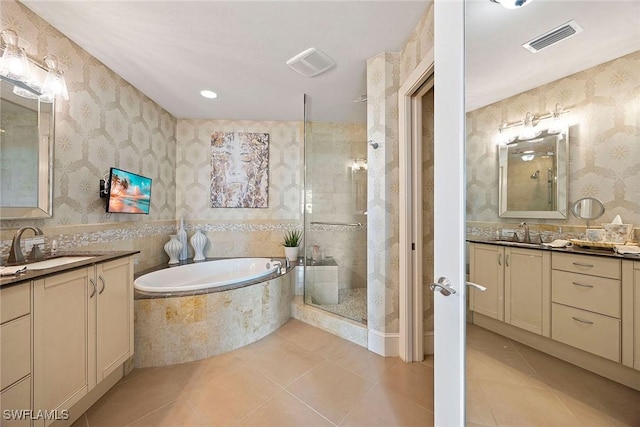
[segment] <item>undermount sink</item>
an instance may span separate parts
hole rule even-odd
[[[94,258],[94,256],[62,256],[60,257],[54,258],[36,262],[26,264],[27,270],[39,270],[51,268],[72,263],[89,259]]]

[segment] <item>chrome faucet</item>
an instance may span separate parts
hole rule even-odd
[[[528,224],[526,222],[522,222],[519,227],[524,229],[524,233],[523,242],[526,243],[531,243],[531,238]]]
[[[33,230],[35,235],[43,235],[42,230],[36,227],[30,226],[26,226],[17,230],[16,234],[13,238],[7,263],[10,264],[20,263],[25,261],[25,258],[21,248],[21,237],[23,232],[29,229]],[[34,246],[31,254],[34,260],[42,256],[36,244]]]

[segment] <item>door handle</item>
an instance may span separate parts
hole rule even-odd
[[[501,267],[502,265],[502,254],[499,254],[498,261],[498,263]]]
[[[99,279],[102,283],[102,288],[99,292],[98,294],[101,295],[104,291],[106,287],[106,284],[104,279],[99,275],[98,277]]]
[[[468,281],[467,280],[466,285],[476,289],[483,292],[487,290],[487,288],[481,285],[471,282]]]
[[[90,284],[92,285],[93,289],[92,293],[89,296],[89,298],[92,298],[96,293],[97,289],[96,284],[93,279],[89,279]]]
[[[440,277],[437,283],[430,284],[430,289],[434,292],[439,291],[443,296],[448,296],[457,292],[451,286],[451,282],[445,277]]]

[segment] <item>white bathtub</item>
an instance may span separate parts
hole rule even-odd
[[[170,292],[191,291],[219,287],[253,280],[273,274],[278,269],[277,264],[268,258],[232,258],[234,259],[215,260],[177,266],[160,270],[143,275],[134,281],[134,287],[140,291],[149,292]]]

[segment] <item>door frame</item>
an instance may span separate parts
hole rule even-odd
[[[419,93],[424,84],[434,77],[434,49],[431,49],[401,86],[398,93],[399,117],[400,222],[399,226],[400,232],[399,240],[400,250],[400,275],[399,298],[400,302],[399,355],[404,362],[422,361],[423,357],[423,321],[422,280],[413,280],[422,276],[421,263],[415,261],[422,259],[422,226],[416,222],[417,212],[422,208],[414,205],[418,195],[421,195],[421,169],[416,165],[422,160],[420,139],[415,137],[421,132],[421,121],[419,116],[421,97]],[[411,248],[415,243],[415,251]]]

